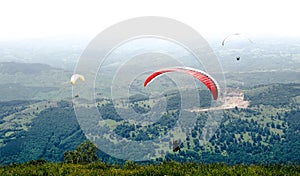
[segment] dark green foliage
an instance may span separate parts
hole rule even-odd
[[[150,107],[148,107],[142,106],[136,103],[132,103],[134,104],[132,105],[131,106],[135,112],[140,113],[138,114],[143,114],[149,112],[151,110]]]
[[[26,100],[11,100],[13,101],[1,102],[0,103],[0,122],[3,117],[4,117],[12,114],[23,110],[27,108],[27,106],[33,103],[39,102],[34,100],[30,101]]]
[[[0,162],[4,164],[15,162],[25,162],[29,160],[34,160],[38,159],[43,158],[49,161],[63,161],[63,154],[65,150],[69,150],[81,143],[86,138],[79,127],[79,126],[74,113],[73,108],[69,107],[62,108],[61,106],[57,108],[50,108],[43,111],[35,118],[29,131],[25,133],[23,137],[7,142],[6,146],[0,148],[1,157]]]
[[[233,110],[226,113],[223,115],[226,117],[220,127],[210,141],[211,147],[209,147],[208,152],[202,152],[206,150],[201,146],[199,146],[197,130],[199,129],[198,123],[201,124],[200,116],[194,129],[186,140],[191,142],[191,138],[195,146],[194,147],[186,146],[187,151],[182,151],[177,154],[168,154],[165,159],[183,162],[194,161],[207,163],[216,162],[224,162],[230,164],[239,164],[243,163],[248,164],[275,163],[300,163],[299,151],[300,151],[299,144],[300,140],[299,129],[299,111],[292,111],[289,113],[285,113],[286,118],[277,113],[277,116],[273,116],[274,124],[274,128],[267,128],[264,124],[259,121],[253,121],[253,115],[260,114],[255,111],[251,111],[247,109],[242,109],[237,111]],[[240,115],[246,112],[251,120],[244,118],[235,118],[230,116]],[[280,130],[285,131],[284,135],[280,135],[273,131],[280,123]],[[277,120],[286,120],[289,125],[281,125],[285,122],[278,123]],[[249,114],[250,111],[253,114]]]
[[[300,148],[300,110],[297,110],[293,111],[289,112],[291,113],[286,114],[286,120],[288,123],[289,128],[288,128],[286,133],[285,138],[281,143],[277,143],[273,146],[274,150],[274,159],[276,159],[282,163],[300,163],[300,158],[299,154]]]
[[[211,164],[184,163],[172,162],[164,162],[160,164],[152,165],[154,164],[146,165],[138,165],[128,160],[124,166],[124,167],[108,165],[100,162],[89,164],[77,164],[55,163],[43,163],[39,164],[33,163],[29,163],[18,165],[13,164],[8,166],[0,167],[0,175],[106,175],[118,175],[122,176],[129,175],[137,175],[146,176],[151,175],[155,176],[159,175],[163,176],[164,175],[294,175],[292,176],[300,175],[300,165],[253,165],[249,166],[245,165],[239,165],[229,166],[221,163]]]
[[[126,138],[130,138],[130,133],[134,131],[135,131],[135,129],[134,125],[128,123],[124,123],[119,125],[115,128],[114,132],[119,135]]]
[[[149,100],[149,97],[142,94],[136,94],[129,97],[129,99],[130,107],[137,113],[141,114],[149,112],[151,109],[149,105],[144,104],[144,100],[145,101]]]
[[[43,159],[38,159],[40,160],[32,160],[26,163],[29,165],[41,165],[47,163],[47,161]]]
[[[132,140],[138,141],[155,139],[155,138],[159,137],[160,133],[165,133],[169,129],[173,127],[176,123],[176,121],[178,117],[178,112],[176,113],[164,114],[158,121],[151,125],[145,126],[147,127],[136,125],[135,127],[134,125],[127,122],[124,122],[116,127],[114,130],[115,133],[125,138]]]
[[[57,103],[57,104],[59,108],[72,108],[72,103],[68,101],[67,101],[62,100]]]
[[[98,106],[99,112],[100,112],[103,119],[109,119],[117,121],[119,121],[123,120],[116,111],[112,102],[110,102],[102,106]]]
[[[77,164],[79,163],[83,164],[92,163],[98,161],[99,159],[97,155],[97,152],[98,150],[95,144],[94,144],[88,140],[86,140],[78,146],[77,146],[76,150],[64,153],[64,162],[69,163]]]
[[[142,94],[136,94],[129,97],[129,102],[135,102],[144,101],[149,99],[149,97]]]
[[[250,100],[250,102],[251,106],[262,105],[270,105],[276,107],[283,106],[296,105],[292,103],[295,101],[291,100],[295,97],[300,95],[300,84],[272,84],[274,85],[258,86],[257,86],[251,89],[251,91],[246,92],[245,97],[246,99]],[[259,91],[260,89],[264,89],[263,91]]]

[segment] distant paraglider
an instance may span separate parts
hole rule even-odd
[[[240,33],[235,33],[231,34],[224,38],[222,42],[222,46],[225,46],[226,41],[230,39],[229,38],[233,37],[234,36],[241,36],[241,38],[243,38],[249,41],[250,43],[254,43],[251,39],[244,35]],[[239,61],[240,59],[239,55],[237,58],[236,56],[236,60]]]
[[[146,79],[144,83],[144,87],[147,86],[148,83],[158,76],[165,73],[170,72],[182,72],[190,75],[196,78],[206,85],[206,86],[210,91],[215,101],[218,97],[218,85],[216,81],[209,75],[203,71],[187,67],[176,67],[174,68],[168,68],[160,70],[154,72],[149,76]]]
[[[81,81],[85,81],[85,79],[83,75],[78,74],[74,74],[71,76],[70,83],[74,86],[75,85],[77,80],[80,79]],[[79,94],[77,94],[73,97],[78,98],[79,96]]]
[[[247,39],[249,42],[254,43],[251,39],[240,33],[233,33],[235,34],[231,34],[224,38],[222,42],[222,46],[225,46],[225,42],[230,38],[233,36],[242,36],[242,37]]]
[[[85,79],[83,75],[78,74],[74,74],[71,76],[70,83],[73,85],[75,85],[76,82],[79,78],[81,81],[85,81]]]

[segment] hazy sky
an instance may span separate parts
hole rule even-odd
[[[34,0],[19,1],[15,0],[4,0],[0,2],[0,39],[16,39],[35,38],[66,35],[71,36],[94,36],[106,28],[116,23],[130,18],[142,16],[162,16],[176,19],[194,28],[204,36],[224,36],[236,32],[245,33],[250,36],[262,34],[266,34],[300,36],[300,3],[296,0],[283,0],[279,1],[273,0],[218,0],[208,0],[202,1],[196,0],[192,1],[160,0],[108,0],[104,2],[84,0],[80,1],[72,0],[68,1],[50,0],[48,1]]]

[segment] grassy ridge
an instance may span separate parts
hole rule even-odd
[[[167,162],[156,165],[143,165],[143,166],[135,164],[132,162],[128,162],[123,166],[116,166],[108,165],[101,163],[96,163],[84,165],[80,164],[52,163],[41,163],[29,162],[29,163],[18,165],[12,165],[0,167],[0,175],[156,175],[154,176],[163,175],[295,175],[300,175],[300,165],[252,165],[248,166],[244,165],[236,165],[230,166],[223,164],[218,163],[216,164],[207,164],[187,163]]]

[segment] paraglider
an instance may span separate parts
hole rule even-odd
[[[74,86],[75,85],[77,80],[80,79],[81,81],[85,81],[85,79],[83,75],[78,74],[74,74],[71,76],[70,83]],[[79,94],[77,94],[73,97],[78,98],[79,96]]]
[[[235,34],[231,34],[224,38],[222,42],[222,46],[224,46],[226,41],[231,37],[234,36],[242,36],[242,37],[247,39],[249,42],[254,43],[251,39],[240,33],[233,33]]]
[[[224,38],[222,42],[222,46],[225,46],[225,44],[227,41],[228,40],[234,36],[238,36],[238,38],[243,38],[244,38],[245,41],[245,39],[250,43],[254,43],[251,39],[244,35],[240,33],[234,33],[232,34],[231,34]],[[237,56],[236,59],[238,62],[240,60],[240,56]],[[241,40],[239,39],[238,42],[241,42]]]
[[[175,152],[180,151],[180,147],[178,141],[177,140],[173,140],[173,152]]]
[[[76,82],[79,78],[81,81],[85,81],[85,79],[83,75],[78,74],[74,74],[71,76],[70,83],[73,85],[75,85]]]
[[[144,87],[146,87],[150,81],[151,81],[158,76],[165,73],[170,72],[180,72],[188,74],[194,77],[199,80],[206,85],[206,86],[210,91],[215,101],[218,97],[218,85],[216,81],[209,75],[203,71],[187,67],[175,67],[173,68],[168,68],[159,70],[154,72],[149,76],[146,79],[144,83]]]

